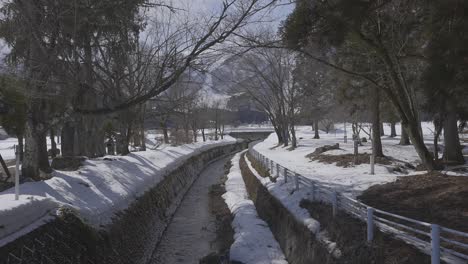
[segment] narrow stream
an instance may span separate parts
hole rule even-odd
[[[172,221],[165,232],[159,245],[154,252],[150,263],[155,264],[185,263],[190,264],[198,263],[199,259],[217,250],[213,242],[216,239],[215,220],[210,212],[209,203],[209,189],[211,185],[219,183],[224,171],[224,165],[231,157],[227,157],[213,163],[205,169],[194,183],[182,201],[174,216]]]

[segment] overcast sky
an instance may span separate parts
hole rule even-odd
[[[173,4],[185,10],[187,10],[193,15],[201,13],[199,12],[206,13],[214,13],[212,11],[218,11],[222,8],[223,0],[172,0]],[[294,8],[294,4],[286,4],[290,2],[289,0],[279,0],[280,5],[273,10],[268,19],[272,21],[272,27],[277,27],[281,21],[283,21],[292,10]]]

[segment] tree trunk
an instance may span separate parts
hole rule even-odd
[[[314,120],[314,133],[315,131],[314,139],[320,139],[319,132],[319,122],[318,120]]]
[[[399,144],[404,146],[412,144],[410,142],[409,136],[405,128],[404,129],[403,121],[401,124],[401,137],[400,142]]]
[[[117,153],[121,155],[127,155],[130,153],[129,148],[129,138],[127,134],[128,134],[130,128],[126,128],[123,125],[120,131],[120,135],[118,136],[117,145]]]
[[[140,146],[142,151],[146,151],[146,139],[145,135],[144,120],[141,124],[140,129],[140,134],[141,146]]]
[[[443,126],[440,119],[435,119],[433,123],[434,123],[435,131],[433,142],[434,144],[434,149],[433,154],[434,152],[434,158],[437,163],[439,159],[439,149],[438,145],[439,138],[443,128]]]
[[[165,144],[169,144],[169,139],[168,130],[167,126],[165,122],[163,122],[162,124],[161,122],[161,127],[163,132],[164,142]]]
[[[202,128],[201,130],[203,141],[204,142],[206,142],[205,129],[206,128]]]
[[[291,146],[293,149],[297,148],[297,140],[296,136],[295,127],[294,125],[291,125]]]
[[[55,131],[52,127],[50,130],[50,134],[51,150],[51,157],[54,158],[56,157],[57,153],[57,145],[55,139]]]
[[[22,134],[18,134],[17,137],[18,139],[18,143],[20,159],[21,163],[23,161],[24,153],[24,135]]]
[[[198,141],[197,137],[198,135],[197,134],[197,130],[195,129],[192,130],[193,136],[193,141],[196,142]]]
[[[390,137],[392,137],[392,138],[397,136],[396,129],[396,127],[395,122],[391,122],[390,124],[391,128],[391,132]]]
[[[49,69],[44,69],[43,64],[47,58],[45,57],[39,40],[34,40],[34,38],[29,38],[29,47],[27,47],[28,56],[25,61],[24,66],[28,73],[27,78],[27,92],[28,90],[27,103],[28,107],[24,137],[25,137],[25,150],[22,168],[22,173],[25,178],[31,178],[35,180],[41,180],[40,171],[48,173],[52,172],[49,162],[47,152],[46,129],[46,120],[45,102],[42,98],[46,95],[44,89],[44,84],[49,78],[51,73]],[[32,1],[26,1],[21,3],[29,14],[31,19],[28,23],[36,26],[41,24],[41,14],[39,10]]]
[[[271,116],[270,114],[270,120],[271,122],[278,139],[278,145],[282,145],[284,141],[283,139],[283,135],[280,128],[277,123],[276,120],[274,120]]]
[[[457,114],[454,108],[453,104],[447,103],[447,112],[446,117],[444,121],[444,143],[445,145],[443,158],[445,162],[451,165],[458,164],[464,164],[465,162],[463,155],[458,132],[457,118]]]
[[[373,98],[371,114],[372,124],[372,145],[375,157],[384,157],[383,153],[381,139],[381,131],[380,112],[380,96],[379,91],[375,87],[372,92],[373,92]]]
[[[403,124],[401,125],[405,126],[408,133],[410,139],[414,146],[416,151],[421,159],[422,162],[429,171],[430,171],[434,170],[438,168],[437,164],[435,162],[431,153],[427,148],[424,142],[424,140],[420,132],[419,126],[418,123],[420,122],[410,122],[407,124]]]
[[[74,144],[75,130],[71,123],[70,122],[66,122],[63,126],[61,131],[62,135],[61,134],[62,139],[61,150],[62,156],[66,157],[69,156],[73,156],[74,154]]]
[[[402,125],[405,127],[410,139],[414,146],[417,153],[427,170],[431,171],[437,168],[437,165],[434,160],[431,153],[427,148],[424,142],[423,136],[420,130],[420,121],[414,90],[408,87],[404,79],[404,74],[401,70],[398,64],[398,60],[395,55],[390,53],[389,49],[381,42],[373,47],[374,49],[379,55],[387,67],[387,71],[388,76],[392,81],[396,94],[389,89],[382,88],[382,91],[386,91],[387,95],[394,105],[402,121]]]
[[[25,147],[24,160],[22,166],[22,171],[24,178],[31,178],[36,181],[41,180],[40,175],[40,171],[47,173],[49,173],[53,170],[51,170],[48,158],[47,149],[46,133],[40,130],[44,127],[43,123],[36,119],[33,113],[28,119],[26,124],[25,135]]]
[[[225,125],[223,124],[221,125],[222,129],[221,128],[220,133],[221,139],[224,139],[224,135]]]
[[[131,140],[133,137],[134,132],[133,129],[133,125],[131,121],[130,123],[127,127],[126,133],[126,137],[127,149],[129,149]],[[125,155],[129,154],[130,152],[129,150]]]
[[[284,147],[290,146],[289,145],[289,132],[287,126],[285,127],[283,124],[282,130],[281,130],[283,134],[284,141],[283,143]]]

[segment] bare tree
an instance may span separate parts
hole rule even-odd
[[[262,49],[260,48],[244,54],[238,75],[245,78],[235,87],[239,91],[248,94],[257,104],[259,109],[261,109],[268,115],[278,137],[278,143],[288,147],[291,138],[292,139],[293,149],[297,144],[294,127],[296,119],[296,115],[299,108],[298,99],[298,93],[299,89],[293,75],[293,71],[295,66],[295,58],[294,54],[284,49]]]
[[[4,17],[1,23],[3,39],[12,47],[10,56],[24,71],[23,76],[26,81],[25,94],[27,98],[28,111],[25,133],[26,148],[23,167],[24,176],[39,179],[39,171],[51,172],[47,154],[46,135],[50,127],[63,122],[63,154],[97,156],[104,154],[104,132],[102,127],[103,115],[115,113],[125,116],[124,112],[137,113],[144,103],[172,87],[187,70],[198,65],[201,57],[223,42],[237,31],[252,22],[257,14],[270,7],[276,0],[223,0],[220,10],[197,21],[190,20],[184,11],[174,9],[164,1],[120,1],[104,0],[92,5],[85,1],[66,1],[40,0],[36,1],[14,0],[3,5]],[[128,152],[124,148],[134,126],[126,120],[121,128],[122,153]],[[148,20],[149,8],[156,9],[156,18],[151,21],[155,24],[143,35]],[[64,102],[63,110],[50,113],[49,106],[59,99]]]

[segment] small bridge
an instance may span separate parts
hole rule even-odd
[[[231,136],[231,137],[243,139],[249,142],[257,141],[266,139],[270,134],[275,132],[272,130],[256,130],[258,131],[252,130],[244,131],[232,131],[227,134]]]

